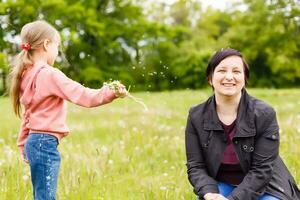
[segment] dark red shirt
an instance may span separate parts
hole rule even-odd
[[[232,124],[228,125],[226,125],[221,122],[221,124],[224,130],[224,132],[227,138],[227,146],[224,152],[223,157],[221,163],[226,164],[238,164],[239,162],[239,161],[235,152],[233,142],[232,144],[232,139],[235,134],[236,130],[236,122],[235,120]]]
[[[221,124],[224,130],[224,132],[227,138],[227,145],[223,155],[217,176],[217,180],[222,182],[229,183],[235,185],[237,185],[241,183],[245,175],[244,174],[239,163],[232,141],[234,134],[235,136],[236,128],[236,122],[235,120],[232,124],[228,125],[226,125],[221,122]]]

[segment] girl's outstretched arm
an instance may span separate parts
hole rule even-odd
[[[36,86],[37,94],[46,96],[53,95],[58,96],[64,99],[81,106],[88,107],[94,107],[112,102],[117,97],[113,91],[109,89],[106,85],[99,89],[93,89],[85,87],[77,82],[70,79],[64,73],[57,69],[52,67],[45,67],[40,73],[36,81]]]

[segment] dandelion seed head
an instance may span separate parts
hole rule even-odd
[[[101,149],[102,152],[107,153],[108,152],[108,148],[106,146],[102,146]]]
[[[166,186],[162,186],[161,185],[160,190],[167,190],[167,187]]]
[[[137,145],[135,148],[136,151],[139,151],[140,149],[139,145],[138,147]]]
[[[25,181],[27,181],[29,178],[29,176],[27,175],[23,175],[22,179]]]

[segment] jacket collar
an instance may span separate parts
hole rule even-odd
[[[250,103],[251,98],[248,94],[245,89],[242,89],[242,94],[238,108],[238,111],[236,123],[237,131],[234,137],[246,137],[255,136],[256,132],[255,130],[254,119],[254,113]],[[215,95],[213,95],[213,96],[209,98],[205,104],[204,114],[203,112],[204,117],[203,126],[205,130],[220,130],[224,131],[220,123],[216,110],[216,106]]]

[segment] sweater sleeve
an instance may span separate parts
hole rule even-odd
[[[190,111],[187,122],[185,133],[185,144],[186,148],[187,166],[187,170],[189,182],[191,183],[194,188],[194,193],[198,195],[200,200],[204,198],[202,197],[207,193],[219,193],[218,187],[217,185],[217,181],[215,180],[208,174],[206,166],[200,145],[198,141],[197,131],[196,130],[193,125],[191,117],[191,111]]]
[[[37,79],[37,85],[40,84],[40,90],[44,92],[48,92],[48,95],[54,95],[78,105],[85,107],[94,107],[112,102],[116,98],[115,93],[106,86],[99,89],[92,89],[85,87],[77,82],[70,79],[64,73],[57,69],[52,67],[50,68],[46,68]]]
[[[24,145],[27,139],[29,132],[29,130],[26,125],[27,124],[26,111],[26,109],[22,117],[21,127],[18,135],[17,144],[19,148],[20,152],[20,154],[24,154]]]

